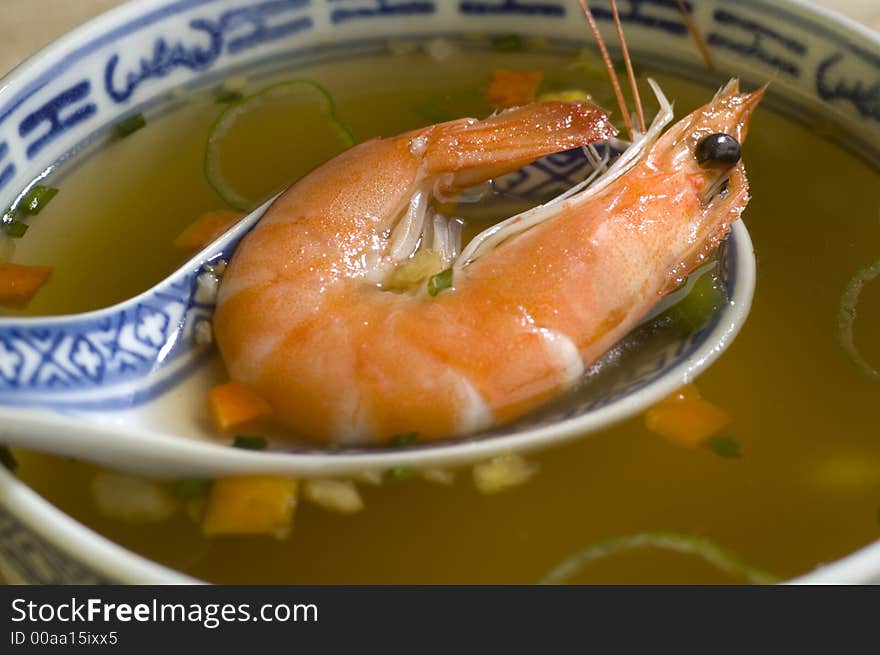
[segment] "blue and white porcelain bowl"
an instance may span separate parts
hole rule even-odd
[[[0,206],[10,205],[21,190],[124,117],[167,102],[177,89],[202,87],[231,76],[282,61],[295,65],[375,51],[391,41],[473,33],[500,34],[516,33],[564,42],[585,42],[582,19],[573,0],[134,0],[68,34],[29,60],[0,82]],[[822,110],[861,135],[857,146],[875,161],[880,150],[880,37],[851,22],[797,0],[705,0],[687,3],[720,68],[754,84],[772,78],[779,108],[796,113]],[[193,579],[128,552],[66,516],[0,467],[0,570],[10,581],[40,583],[191,583]],[[93,379],[111,380],[128,399],[134,369],[121,361],[109,361],[95,345],[103,332],[135,355],[150,356],[166,344],[169,325],[191,326],[203,310],[197,303],[178,306],[173,303],[163,307],[143,306],[127,322],[126,334],[111,325],[88,325],[89,338],[66,346],[65,365],[44,370],[48,380],[64,377],[81,381],[70,402],[87,404],[96,398]],[[621,0],[620,6],[634,56],[702,77],[702,71],[686,28],[672,0]],[[798,579],[802,582],[880,582],[880,542]],[[0,341],[0,394],[32,399],[34,395],[15,386],[24,363],[14,344]],[[592,2],[603,30],[610,35],[610,19],[605,3]],[[3,425],[0,433],[14,431],[15,425]],[[50,393],[50,384],[35,391]],[[169,381],[177,369],[168,367]],[[728,257],[726,269],[737,264]]]

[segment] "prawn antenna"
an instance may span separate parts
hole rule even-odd
[[[705,40],[699,30],[690,12],[685,5],[684,0],[675,0],[684,21],[706,66],[709,71],[715,71],[715,66]]]
[[[609,0],[611,9],[621,48],[622,54],[625,64],[639,124],[639,130],[642,135],[646,132],[646,127],[643,110],[638,89],[637,83],[622,26],[616,2],[615,0]]]
[[[611,59],[594,18],[592,12],[587,4],[586,0],[579,0],[579,3],[596,41],[613,87],[616,98],[620,109],[623,115],[623,119],[631,140],[633,140],[633,130],[627,106]]]

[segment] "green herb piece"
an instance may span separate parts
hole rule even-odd
[[[8,447],[0,445],[0,463],[9,470],[14,472],[18,468],[18,463],[14,455]]]
[[[725,459],[738,459],[742,457],[740,445],[732,436],[717,436],[711,438],[708,443],[708,447],[717,455]]]
[[[13,238],[20,238],[24,236],[29,227],[29,225],[20,220],[14,219],[6,225],[6,233]]]
[[[234,437],[233,447],[250,450],[265,450],[268,446],[268,441],[265,437],[257,436],[238,435]]]
[[[436,296],[443,291],[451,287],[453,282],[453,268],[449,268],[429,278],[428,285],[428,293],[432,296]]]
[[[215,94],[215,102],[219,104],[230,104],[238,101],[244,98],[244,94],[239,91],[223,88],[219,88]]]
[[[59,189],[43,185],[35,185],[26,195],[19,206],[20,210],[27,215],[35,215],[41,212],[45,207],[57,194]]]
[[[491,45],[493,49],[503,52],[510,52],[520,50],[523,48],[524,44],[523,40],[518,34],[508,34],[491,38]]]
[[[128,117],[116,124],[115,129],[116,134],[121,138],[126,137],[146,126],[146,120],[142,112]]]
[[[386,481],[395,482],[407,481],[415,477],[415,471],[412,467],[404,466],[400,466],[398,467],[394,467],[385,471],[383,477]]]
[[[172,493],[177,497],[181,499],[188,499],[200,497],[207,495],[210,491],[213,484],[213,480],[207,479],[179,479],[174,482],[172,486]]]
[[[696,280],[690,291],[686,296],[670,309],[670,314],[676,322],[689,332],[693,332],[705,327],[713,315],[728,299],[711,274],[704,274]]]
[[[419,433],[413,432],[407,433],[393,436],[390,441],[390,445],[393,447],[404,447],[410,445],[416,441],[418,434]]]

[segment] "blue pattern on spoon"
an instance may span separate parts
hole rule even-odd
[[[147,402],[176,383],[197,365],[207,349],[195,343],[196,326],[199,321],[210,320],[214,301],[199,297],[198,277],[211,265],[229,257],[240,239],[260,219],[268,202],[156,286],[133,298],[108,308],[78,315],[38,318],[0,318],[0,404],[94,410],[132,407]]]

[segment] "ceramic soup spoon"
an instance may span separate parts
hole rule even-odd
[[[239,240],[262,217],[271,199],[161,282],[136,297],[111,307],[83,314],[37,318],[0,318],[0,443],[92,461],[118,469],[158,476],[216,476],[257,472],[306,476],[350,475],[400,466],[423,468],[449,467],[484,460],[503,453],[528,451],[584,436],[637,414],[697,376],[728,347],[747,317],[755,282],[755,262],[749,234],[741,221],[736,221],[715,265],[729,295],[704,328],[692,334],[665,339],[663,343],[627,349],[639,353],[610,367],[605,360],[590,368],[591,377],[579,389],[525,420],[464,439],[400,448],[329,449],[306,445],[273,444],[268,451],[255,452],[235,448],[212,432],[203,404],[210,386],[226,380],[215,349],[199,340],[200,323],[210,321],[213,309],[212,267],[230,256]],[[496,191],[533,198],[534,189],[552,192],[581,180],[590,170],[587,160],[573,151],[550,156],[496,182]],[[665,298],[651,317],[686,293],[685,288]]]

